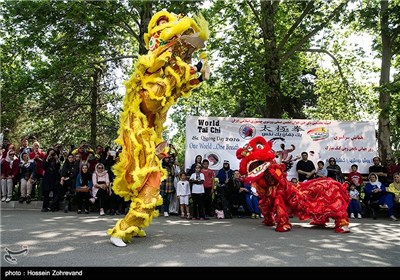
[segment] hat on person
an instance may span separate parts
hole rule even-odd
[[[229,164],[230,162],[228,160],[224,160],[223,164],[224,163],[225,165],[225,163]]]

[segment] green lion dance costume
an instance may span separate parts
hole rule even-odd
[[[205,47],[204,43],[208,38],[209,34],[207,21],[200,15],[190,18],[186,16],[176,15],[161,10],[153,16],[148,25],[148,32],[143,37],[149,52],[139,57],[136,63],[134,72],[130,78],[125,84],[126,89],[120,121],[119,135],[115,142],[123,147],[120,160],[113,168],[115,176],[113,187],[114,192],[131,202],[129,211],[125,217],[119,220],[113,228],[108,230],[107,234],[111,236],[110,241],[118,247],[126,246],[126,242],[131,242],[133,236],[142,237],[146,235],[143,228],[149,226],[153,217],[159,216],[155,206],[162,205],[162,199],[159,192],[160,181],[166,176],[165,170],[161,167],[161,160],[167,151],[167,144],[162,138],[162,133],[169,108],[176,103],[179,97],[185,97],[189,95],[192,89],[199,86],[200,81],[207,79],[209,75],[209,70],[205,53],[200,54],[201,63],[196,67],[190,65],[192,53]]]

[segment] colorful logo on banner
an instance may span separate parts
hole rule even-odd
[[[326,127],[319,127],[317,128],[312,129],[308,131],[307,132],[307,133],[311,138],[314,141],[318,141],[326,139],[330,136],[329,135],[328,131]]]
[[[242,126],[239,129],[239,133],[242,138],[248,140],[253,138],[256,134],[256,128],[252,125],[247,124]]]

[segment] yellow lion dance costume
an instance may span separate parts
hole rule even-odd
[[[176,103],[179,97],[185,97],[189,95],[192,89],[199,86],[199,81],[197,72],[201,72],[203,76],[207,76],[207,66],[205,53],[200,54],[203,64],[202,70],[190,65],[192,52],[204,48],[204,43],[208,38],[209,34],[207,21],[200,14],[190,18],[186,16],[176,15],[161,10],[153,16],[148,25],[148,32],[143,37],[149,52],[139,57],[136,63],[134,72],[129,80],[125,82],[126,92],[123,103],[123,110],[120,116],[120,126],[116,143],[122,146],[120,160],[113,168],[115,176],[113,187],[114,192],[131,202],[129,211],[124,218],[119,220],[113,228],[108,230],[107,234],[111,236],[110,241],[118,247],[126,246],[126,242],[130,243],[134,236],[142,237],[146,235],[143,228],[149,226],[153,217],[159,216],[155,206],[162,205],[162,199],[159,192],[159,186],[166,173],[161,166],[161,160],[167,151],[167,144],[162,138],[162,133],[169,108]]]

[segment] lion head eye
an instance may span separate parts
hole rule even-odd
[[[254,149],[250,146],[248,146],[247,148],[247,152],[248,150],[249,152],[253,150]]]
[[[257,143],[256,146],[257,149],[263,149],[264,147],[264,145],[260,143]]]

